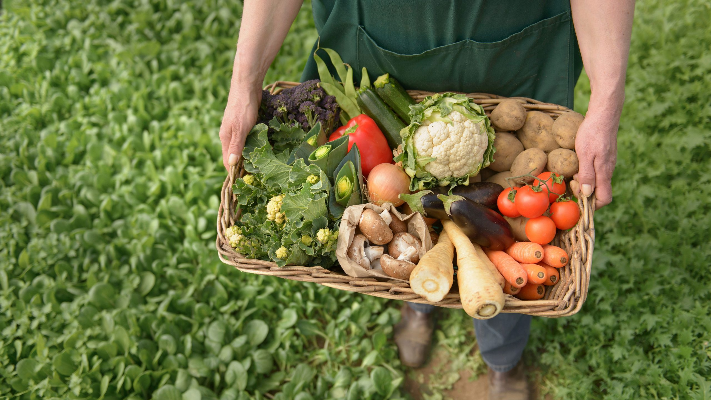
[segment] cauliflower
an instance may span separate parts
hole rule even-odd
[[[240,228],[236,226],[232,226],[225,230],[225,236],[229,243],[231,247],[236,248],[242,243],[243,238],[242,232]]]
[[[285,195],[281,194],[271,198],[266,207],[267,209],[267,219],[275,222],[280,225],[284,223],[286,219],[284,213],[280,211],[283,201]]]
[[[312,174],[313,175],[309,175],[306,180],[309,184],[313,185],[319,182],[320,178],[316,175]]]
[[[288,251],[286,247],[282,246],[280,248],[276,250],[275,254],[277,258],[282,259],[286,259],[288,256]]]
[[[410,125],[403,130],[404,151],[395,160],[402,161],[406,171],[411,178],[410,189],[414,191],[440,186],[466,185],[470,176],[476,175],[481,169],[489,165],[493,160],[493,148],[494,131],[482,108],[464,95],[447,93],[430,96],[412,108],[413,117]]]
[[[242,178],[245,184],[249,185],[253,185],[255,180],[255,179],[254,175],[248,174],[244,176]]]

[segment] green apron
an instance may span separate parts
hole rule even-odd
[[[405,88],[432,91],[482,92],[505,96],[522,96],[573,108],[573,89],[582,69],[582,62],[573,27],[569,1],[558,0],[548,1],[513,0],[500,1],[468,0],[435,1],[429,0],[313,0],[313,12],[315,24],[320,37],[320,46],[337,50],[344,62],[354,67],[356,83],[360,80],[360,69],[365,66],[372,80],[386,72],[398,79]],[[319,77],[311,54],[302,77],[302,81]],[[320,51],[321,58],[331,64],[325,52]]]

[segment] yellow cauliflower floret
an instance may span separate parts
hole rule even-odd
[[[283,224],[286,219],[284,213],[280,211],[283,203],[284,195],[282,194],[271,198],[266,207],[267,209],[267,220],[274,221],[278,224]]]
[[[277,249],[275,253],[278,258],[281,259],[286,259],[288,256],[288,250],[283,246],[282,246],[278,249]]]

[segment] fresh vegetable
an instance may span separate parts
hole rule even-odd
[[[521,265],[505,252],[501,251],[485,250],[485,254],[505,279],[509,283],[519,288],[523,287],[527,283],[528,279],[526,272]]]
[[[348,151],[356,143],[361,151],[361,167],[363,172],[363,176],[367,178],[372,169],[377,165],[384,163],[393,163],[393,158],[392,153],[382,132],[374,120],[365,114],[361,114],[349,120],[347,124],[339,128],[329,137],[329,141],[334,141],[343,137],[348,137]]]
[[[494,265],[489,259],[486,255],[485,251],[479,246],[475,244],[474,248],[477,254],[493,277],[502,288],[507,284],[505,279]]]
[[[416,268],[416,264],[413,263],[406,260],[400,260],[393,257],[387,254],[383,254],[380,260],[380,264],[382,269],[384,273],[394,278],[404,280],[409,280],[412,272]]]
[[[392,77],[387,73],[377,78],[373,84],[376,92],[380,97],[402,120],[407,126],[410,122],[410,118],[409,114],[410,110],[410,106],[416,103],[414,99],[408,95],[404,88]]]
[[[560,268],[565,266],[569,261],[569,257],[566,251],[558,246],[550,245],[546,245],[542,247],[544,251],[544,256],[542,261],[548,265],[555,268]]]
[[[336,51],[326,48],[318,48],[314,53],[313,57],[317,67],[319,77],[321,81],[320,86],[330,95],[334,96],[338,104],[341,108],[340,119],[341,123],[345,125],[350,119],[363,113],[357,103],[355,86],[353,80],[353,71],[351,67],[343,62],[340,56]],[[332,77],[327,66],[318,54],[318,50],[322,50],[327,53],[339,76],[340,82]],[[367,74],[363,76],[366,78]]]
[[[320,230],[336,226],[336,221],[329,215],[327,204],[331,188],[329,177],[316,165],[306,165],[304,158],[298,158],[289,164],[290,153],[286,152],[275,153],[269,142],[267,125],[257,124],[248,135],[243,153],[244,168],[249,173],[250,179],[236,179],[233,189],[242,212],[240,220],[236,224],[233,233],[239,232],[241,239],[232,241],[238,251],[245,257],[275,261],[279,267],[288,264],[307,265],[310,261],[326,267],[332,266],[335,261],[335,236],[330,236],[324,241],[315,241],[308,246],[300,239],[305,236],[314,238]]]
[[[357,103],[361,110],[375,121],[382,131],[391,149],[397,148],[402,142],[400,132],[406,125],[383,101],[371,88],[364,87],[359,89],[357,96]]]
[[[481,319],[486,319],[494,317],[504,308],[504,295],[502,289],[488,270],[483,260],[476,251],[475,246],[458,226],[454,222],[444,220],[443,225],[444,229],[456,249],[457,263],[457,278],[462,305],[467,314],[474,318]]]
[[[508,222],[511,227],[514,237],[517,241],[524,242],[528,242],[530,241],[525,233],[525,226],[528,221],[528,218],[522,217],[512,218],[504,216],[504,219]]]
[[[503,290],[504,292],[505,293],[511,295],[515,295],[519,293],[521,289],[507,282],[506,283]]]
[[[536,218],[532,218],[526,223],[525,230],[526,235],[530,240],[532,242],[537,243],[542,245],[550,243],[554,239],[556,232],[556,227],[553,221],[548,216],[541,216]]]
[[[512,173],[509,171],[499,173],[495,174],[486,179],[485,182],[489,182],[498,184],[505,188],[512,187],[519,187],[523,185],[510,179],[507,179],[513,177]]]
[[[568,111],[559,116],[554,122],[552,126],[552,132],[556,141],[560,147],[567,149],[574,150],[575,148],[575,141],[578,129],[584,119],[584,116],[574,111]]]
[[[546,166],[547,155],[543,150],[536,148],[531,148],[520,153],[513,162],[511,169],[512,176],[517,177],[521,177],[516,179],[517,183],[529,183],[535,179],[527,175],[535,176],[542,173]]]
[[[518,138],[526,149],[537,148],[547,153],[560,147],[556,141],[552,131],[553,119],[546,113],[539,111],[528,111],[524,125],[517,132]]]
[[[464,95],[449,93],[427,96],[423,101],[411,107],[411,124],[401,131],[405,150],[395,160],[403,162],[405,170],[412,179],[410,188],[414,191],[439,186],[455,186],[468,184],[470,176],[477,175],[481,169],[489,165],[493,161],[494,146],[494,131],[482,108]]]
[[[453,222],[474,242],[492,250],[503,250],[511,246],[514,242],[510,227],[500,214],[488,208],[457,195],[446,196],[444,195],[437,195],[444,203],[445,211]]]
[[[454,272],[453,267],[454,247],[446,232],[444,230],[440,235],[437,244],[428,251],[424,255],[410,275],[410,286],[414,292],[422,296],[431,302],[439,302],[448,294],[453,284],[453,276]]]
[[[572,228],[576,225],[580,217],[580,210],[578,204],[571,200],[564,200],[562,201],[558,201],[551,204],[550,209],[551,218],[559,230],[566,230]]]
[[[497,129],[505,131],[515,131],[522,128],[526,120],[526,111],[521,102],[514,99],[505,99],[498,104],[491,113],[491,119],[492,123]],[[499,150],[497,146],[497,151]]]
[[[528,282],[529,284],[533,283],[534,284],[542,284],[547,281],[548,276],[544,267],[540,265],[534,264],[525,263],[521,263],[522,268],[526,271]]]
[[[495,136],[494,145],[496,151],[494,155],[494,161],[487,167],[496,172],[502,172],[510,170],[517,156],[524,151],[524,148],[520,141],[516,137],[516,136],[508,132],[496,132]]]
[[[534,186],[541,186],[544,192],[548,193],[549,202],[552,203],[566,192],[566,186],[563,176],[550,172],[543,172],[536,177],[539,178],[534,180],[533,183]]]
[[[398,196],[409,193],[409,176],[404,172],[402,168],[396,165],[388,163],[384,163],[378,165],[373,168],[367,180],[368,193],[369,199],[373,204],[380,205],[389,202],[396,206],[400,206],[404,201]]]
[[[394,233],[393,239],[388,243],[388,254],[394,258],[400,260],[405,260],[414,263],[419,263],[419,255],[421,248],[421,244],[420,240],[410,233],[404,232]]]
[[[329,202],[329,211],[333,218],[337,219],[341,217],[346,207],[364,202],[364,198],[362,189],[363,185],[363,178],[360,159],[360,152],[357,144],[354,145],[338,165],[330,176],[332,176],[334,188],[330,191]],[[334,141],[333,144],[339,141]]]
[[[531,264],[540,262],[543,259],[544,255],[543,247],[539,244],[530,242],[517,242],[510,246],[506,251],[511,257],[520,263],[529,263]]]
[[[289,134],[273,137],[279,130],[269,124],[274,119],[282,124],[298,127],[307,132],[314,127],[316,123],[320,123],[326,134],[331,133],[339,121],[340,109],[334,96],[328,95],[320,85],[320,79],[314,79],[302,83],[296,87],[284,89],[274,96],[264,89],[262,96],[257,123],[263,123],[269,126],[270,139],[273,143],[287,141],[292,139]]]
[[[519,293],[515,296],[522,300],[538,300],[543,298],[545,294],[545,289],[544,285],[531,283],[521,288]]]
[[[492,209],[495,209],[497,205],[497,199],[503,188],[497,184],[489,182],[475,182],[465,186],[458,186],[448,191],[447,188],[441,187],[430,190],[425,190],[409,195],[401,195],[400,198],[408,202],[411,208],[429,217],[433,217],[439,219],[447,219],[449,218],[444,209],[444,205],[441,199],[437,197],[440,194],[446,194],[450,191],[453,195],[457,195]]]
[[[550,171],[560,175],[567,179],[571,178],[578,172],[579,162],[577,155],[574,151],[567,149],[557,149],[552,151],[548,154],[547,167]]]
[[[546,271],[547,277],[546,281],[544,283],[545,286],[551,286],[557,284],[560,279],[560,275],[558,269],[555,268],[548,265],[544,263],[538,263],[543,267],[544,267]]]
[[[335,194],[336,202],[342,206],[347,207],[357,183],[357,173],[355,167],[351,161],[348,161],[337,175],[335,183]]]
[[[521,214],[518,210],[514,201],[515,197],[516,191],[511,188],[507,188],[499,194],[497,200],[497,204],[499,212],[503,215],[507,217],[514,218],[521,216]]]
[[[533,186],[524,186],[516,191],[515,198],[515,202],[516,208],[521,215],[527,218],[535,218],[541,216],[547,209],[550,204],[548,194],[539,187]]]
[[[390,221],[386,221],[383,217],[371,209],[365,208],[361,215],[358,226],[361,231],[371,243],[378,245],[384,245],[389,243],[393,237],[393,233],[389,226]],[[392,218],[388,213],[387,215],[388,219]]]
[[[313,164],[317,166],[326,173],[327,176],[332,177],[334,173],[348,152],[349,149],[347,136],[341,138],[323,145],[319,147],[310,154],[307,160],[309,164]]]

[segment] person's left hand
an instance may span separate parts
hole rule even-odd
[[[611,181],[617,158],[617,135],[619,118],[612,116],[608,113],[589,110],[578,130],[576,138],[575,148],[579,161],[579,171],[575,178],[580,185],[579,191],[586,197],[594,192],[596,199],[596,210],[612,202],[612,192]]]

